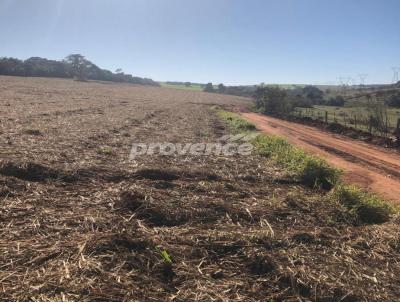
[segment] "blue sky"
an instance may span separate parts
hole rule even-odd
[[[389,83],[392,79],[392,66],[400,66],[400,1],[394,0],[200,0],[0,0],[0,56],[10,56],[25,59],[32,56],[40,56],[59,60],[71,53],[80,53],[101,67],[113,70],[121,67],[125,72],[160,80],[172,80],[234,84],[283,83],[331,83],[337,81],[338,77],[352,77],[358,80],[358,74],[369,74],[367,83]]]

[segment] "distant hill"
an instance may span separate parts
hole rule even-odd
[[[35,77],[73,78],[72,66],[66,61],[49,60],[44,58],[37,57],[33,57],[26,60],[21,60],[14,58],[2,57],[4,58],[0,58],[0,75]],[[128,83],[146,85],[159,86],[159,84],[151,79],[136,77],[122,72],[114,73],[106,69],[102,69],[88,60],[85,73],[86,79],[90,80],[107,81]]]

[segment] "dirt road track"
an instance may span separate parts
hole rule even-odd
[[[294,144],[309,152],[322,157],[332,164],[344,170],[344,181],[350,184],[354,184],[368,190],[376,193],[388,200],[396,202],[400,202],[400,156],[398,153],[342,136],[325,132],[315,128],[270,117],[254,113],[242,113],[243,117],[252,122],[262,131],[267,133],[284,137]]]

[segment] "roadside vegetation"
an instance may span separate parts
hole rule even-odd
[[[324,159],[311,155],[300,149],[292,145],[282,138],[263,134],[258,134],[252,142],[258,154],[271,160],[286,170],[291,177],[296,181],[304,185],[313,189],[321,189],[329,192],[326,197],[346,208],[351,213],[357,216],[362,223],[383,223],[388,221],[392,215],[396,213],[398,209],[372,193],[365,192],[354,186],[343,184],[341,180],[342,171],[331,166]],[[256,133],[256,126],[243,119],[237,114],[223,110],[219,108],[214,108],[218,116],[226,122],[229,128],[233,133],[248,132],[252,132]]]
[[[323,90],[315,86],[306,86],[302,88],[284,89],[280,87],[264,86],[259,86],[254,94],[256,110],[262,113],[282,118],[294,118],[307,121],[314,120],[325,124],[336,125],[382,137],[396,137],[398,141],[400,137],[400,90],[395,87],[377,89],[379,88],[361,90],[357,89],[349,90],[336,90],[329,88]]]

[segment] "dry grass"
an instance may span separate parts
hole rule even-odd
[[[86,83],[59,80],[27,79],[0,77],[0,110],[2,114],[0,133],[1,170],[0,177],[0,300],[8,301],[395,301],[400,294],[400,223],[396,218],[382,225],[363,225],[355,214],[331,200],[325,193],[313,191],[297,184],[283,171],[255,154],[248,157],[142,157],[131,163],[127,161],[131,142],[191,142],[214,141],[228,131],[209,108],[214,104],[246,104],[246,99],[168,89]],[[27,135],[23,129],[40,129],[41,136]],[[99,152],[112,149],[112,154]]]

